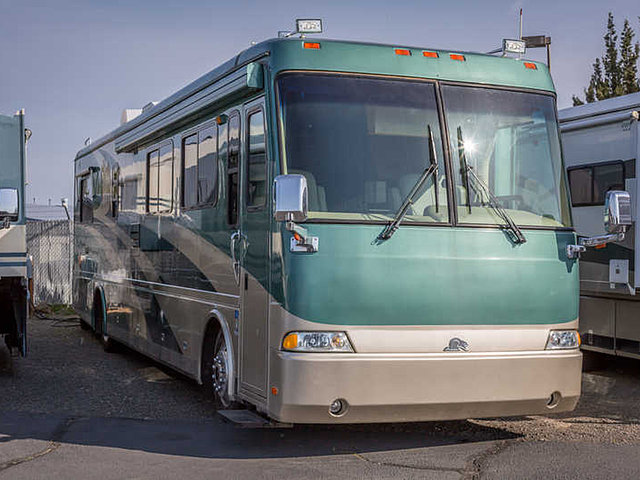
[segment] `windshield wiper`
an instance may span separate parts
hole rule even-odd
[[[516,224],[504,209],[487,184],[480,179],[472,168],[467,162],[465,153],[461,126],[457,128],[458,137],[458,146],[460,150],[459,154],[460,158],[462,179],[466,190],[466,197],[469,208],[469,213],[471,213],[471,208],[469,186],[469,178],[471,178],[475,184],[474,189],[479,192],[482,199],[487,198],[487,202],[504,222],[511,239],[516,244],[526,243],[526,239],[520,228]]]
[[[395,232],[399,227],[402,220],[406,215],[409,208],[413,203],[415,196],[425,182],[431,175],[436,174],[434,181],[436,198],[435,203],[437,213],[439,206],[437,195],[437,178],[438,166],[437,155],[435,147],[435,143],[430,125],[428,127],[430,160],[430,164],[423,172],[409,193],[396,213],[392,222],[391,221],[377,237],[379,241],[388,240]]]

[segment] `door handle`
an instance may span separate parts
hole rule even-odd
[[[239,285],[240,283],[240,262],[236,255],[236,245],[237,241],[241,238],[241,234],[239,230],[233,233],[230,238],[230,251],[232,263],[232,267],[236,284]]]

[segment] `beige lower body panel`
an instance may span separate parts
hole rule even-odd
[[[324,354],[293,353],[271,350],[272,372],[268,414],[277,421],[293,423],[359,423],[424,421],[524,415],[568,411],[574,408],[580,395],[582,354],[576,350],[557,352],[525,352],[498,354],[451,353],[441,354]],[[336,417],[329,414],[329,404],[336,399],[345,399],[349,406],[343,416]],[[559,402],[552,409],[547,405],[553,393],[559,394]]]

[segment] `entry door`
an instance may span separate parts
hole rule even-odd
[[[268,367],[267,363],[268,343],[268,295],[270,236],[268,165],[266,146],[266,131],[263,99],[245,105],[244,114],[241,165],[241,211],[240,228],[244,246],[243,251],[240,283],[242,308],[241,313],[241,389],[266,398]]]

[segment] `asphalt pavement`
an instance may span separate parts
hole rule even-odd
[[[195,383],[123,347],[118,353],[105,353],[91,333],[81,330],[76,320],[32,319],[29,326],[29,357],[12,359],[3,347],[0,353],[0,478],[14,479],[165,479],[179,478],[200,479],[334,479],[472,479],[640,478],[640,361],[606,359],[598,370],[583,374],[583,396],[576,412],[536,417],[409,424],[389,424],[246,429],[227,423],[215,414],[212,403]]]

